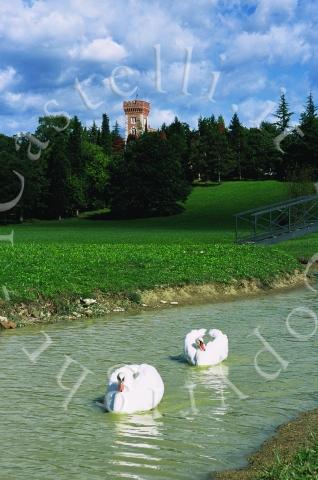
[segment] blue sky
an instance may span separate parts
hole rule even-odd
[[[318,3],[310,0],[173,0],[46,0],[1,0],[0,6],[0,132],[11,134],[34,130],[38,119],[45,111],[66,112],[71,116],[78,115],[84,125],[90,126],[94,120],[99,122],[103,112],[108,112],[112,125],[116,120],[124,127],[122,101],[138,96],[151,102],[150,126],[157,127],[163,122],[169,123],[176,116],[195,127],[199,115],[223,114],[227,123],[235,110],[245,125],[256,125],[263,119],[270,119],[276,107],[281,91],[285,90],[296,123],[310,89],[318,102],[318,59],[317,46]],[[160,49],[160,78],[157,64]]]

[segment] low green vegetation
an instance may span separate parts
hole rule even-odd
[[[106,218],[97,220],[90,217],[41,222],[37,221],[1,228],[1,235],[14,229],[15,243],[13,248],[7,243],[0,243],[0,280],[11,292],[11,300],[35,300],[39,298],[57,298],[61,296],[77,297],[96,293],[133,295],[139,290],[154,288],[159,285],[170,286],[216,282],[228,283],[232,280],[256,278],[266,282],[286,272],[291,272],[299,266],[295,255],[290,255],[289,246],[295,244],[289,241],[283,246],[266,247],[234,244],[233,214],[241,210],[285,199],[288,195],[288,185],[274,181],[260,182],[228,182],[219,186],[195,187],[186,204],[186,209],[182,214],[166,217],[132,220],[107,220],[107,212],[101,212]],[[295,246],[291,249],[291,253],[299,252],[302,248]]]
[[[290,461],[282,461],[278,458],[275,464],[258,477],[257,480],[318,480],[318,441],[314,445],[301,449]]]
[[[20,244],[13,249],[8,246],[2,246],[0,260],[1,282],[10,288],[12,300],[35,300],[42,296],[46,298],[53,298],[59,295],[72,297],[85,295],[116,293],[130,294],[139,290],[149,289],[159,286],[169,286],[215,282],[228,283],[233,280],[257,278],[264,282],[268,281],[286,272],[292,272],[297,266],[297,262],[289,255],[269,249],[247,245],[240,246],[228,245],[151,245],[107,244],[103,245],[33,244]]]

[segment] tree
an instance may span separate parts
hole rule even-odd
[[[211,117],[200,117],[198,122],[199,142],[199,150],[201,158],[199,159],[200,163],[200,175],[199,175],[202,180],[216,180],[217,162],[217,157],[215,149],[216,141],[217,123],[213,114]]]
[[[240,121],[237,113],[235,112],[231,120],[229,127],[229,140],[231,149],[232,149],[236,164],[236,168],[238,176],[241,181],[242,177],[242,168],[243,154],[245,149],[244,129]]]
[[[312,92],[310,92],[307,98],[306,107],[305,105],[305,110],[300,116],[301,124],[301,128],[310,128],[317,117],[316,113],[317,109],[317,108],[314,103],[313,99]]]
[[[216,175],[218,183],[221,183],[223,177],[227,177],[235,171],[235,160],[229,146],[228,134],[225,124],[224,119],[220,114],[214,127],[214,149],[216,160]]]
[[[47,196],[47,214],[49,218],[56,218],[60,216],[69,216],[72,211],[74,195],[72,191],[71,174],[71,167],[68,155],[68,141],[67,134],[65,131],[57,134],[56,136],[51,142],[46,154],[47,160],[47,171],[49,183],[48,195]]]
[[[68,156],[70,163],[70,176],[69,181],[71,198],[70,199],[70,207],[74,212],[85,208],[85,179],[83,175],[82,146],[83,129],[81,123],[76,116],[70,122],[68,133]]]
[[[84,170],[83,174],[85,178],[85,188],[86,208],[95,210],[106,206],[107,191],[109,176],[109,172],[108,170],[110,162],[110,157],[105,154],[103,148],[100,146],[84,141],[82,146]]]
[[[289,112],[289,106],[286,100],[285,94],[283,93],[282,92],[280,99],[279,105],[275,114],[274,115],[277,119],[276,123],[275,124],[278,128],[280,132],[282,132],[287,128],[288,128],[290,124],[290,120],[294,112]]]
[[[166,136],[174,150],[174,154],[175,158],[179,158],[179,160],[184,170],[186,178],[190,181],[194,180],[192,166],[190,162],[190,150],[191,138],[189,125],[185,123],[181,123],[176,116],[174,120],[169,126],[163,126],[162,130],[165,132]]]
[[[118,217],[126,217],[130,218],[148,216],[166,215],[175,213],[181,209],[180,203],[184,202],[190,191],[190,187],[184,176],[184,171],[179,159],[174,157],[174,148],[167,139],[162,138],[161,133],[146,133],[136,140],[127,145],[124,156],[113,159],[110,168],[110,205],[112,214]]]
[[[72,174],[79,176],[81,173],[82,167],[81,162],[82,164],[82,153],[81,149],[82,139],[82,126],[77,116],[74,116],[70,123],[69,127],[68,148],[68,154],[72,171]]]
[[[112,139],[110,131],[109,123],[109,119],[107,115],[108,114],[103,114],[102,119],[101,134],[100,132],[99,144],[102,148],[105,154],[109,156],[111,155],[112,151]]]
[[[124,140],[120,134],[119,126],[117,120],[111,132],[112,148],[112,155],[115,156],[122,155],[124,151],[125,145],[125,144]]]
[[[281,179],[285,178],[285,170],[286,166],[284,157],[278,149],[276,143],[275,145],[275,140],[280,133],[277,126],[269,122],[263,121],[260,126],[261,140],[260,150],[258,154],[262,157],[261,164],[262,162],[262,173],[266,178],[271,177]]]
[[[96,125],[95,121],[93,121],[93,123],[91,127],[88,131],[88,137],[90,142],[94,144],[99,144],[100,132]]]
[[[13,172],[13,170],[17,171],[24,176],[24,172],[21,172],[18,156],[15,151],[14,146],[14,142],[10,138],[0,134],[0,203],[3,203],[11,201],[19,194],[21,187],[20,181]],[[0,213],[0,218],[6,220],[9,214],[17,216],[20,212],[22,200],[14,209]]]
[[[289,169],[292,171],[288,174],[294,178],[297,176],[300,178],[305,176],[309,177],[318,175],[318,119],[316,113],[317,109],[314,103],[311,91],[307,98],[305,110],[300,117],[301,122],[300,125],[302,136],[296,130],[291,137],[287,154]]]

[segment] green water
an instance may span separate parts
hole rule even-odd
[[[297,414],[318,404],[317,383],[316,379],[318,334],[303,340],[296,339],[286,328],[286,317],[296,307],[316,308],[316,294],[304,290],[228,303],[171,309],[134,315],[118,315],[93,321],[82,321],[64,326],[44,326],[53,343],[32,363],[22,348],[33,353],[45,340],[40,327],[0,333],[0,379],[1,391],[0,414],[0,480],[115,479],[166,480],[207,479],[209,472],[243,465],[248,454],[257,448],[276,426]],[[165,397],[156,412],[121,417],[106,413],[96,405],[96,399],[103,395],[107,372],[114,364],[147,362],[159,369],[165,384]],[[221,369],[197,369],[181,362],[177,356],[182,352],[184,336],[191,328],[221,328],[229,336],[230,356]],[[254,368],[254,357],[263,346],[259,338],[251,334],[258,325],[263,336],[288,365],[274,380],[267,380]],[[69,392],[58,385],[57,377],[65,365],[66,355],[80,364],[71,363],[62,378],[63,387],[73,387],[82,372],[82,365],[90,370],[65,411],[63,404]],[[300,315],[291,317],[290,326],[303,335],[309,335],[314,329],[313,320]],[[282,366],[270,353],[264,353],[257,358],[263,372],[274,375]]]

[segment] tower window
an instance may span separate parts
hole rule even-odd
[[[136,123],[136,117],[131,117],[131,123],[134,124]]]

